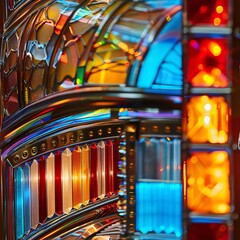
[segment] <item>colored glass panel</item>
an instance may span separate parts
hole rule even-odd
[[[208,240],[230,240],[230,231],[229,227],[225,224],[211,223],[191,223],[188,227],[187,236],[187,240],[203,240],[201,239]]]
[[[105,143],[102,141],[100,141],[97,145],[97,156],[98,154],[97,162],[98,160],[97,168],[97,172],[98,190],[98,196],[104,196],[106,193],[106,170],[105,153]]]
[[[142,138],[137,144],[137,179],[152,179],[167,180],[171,180],[180,181],[181,169],[181,154],[180,139],[156,139],[154,138],[148,139]]]
[[[23,168],[24,174],[24,179],[23,183],[24,187],[24,224],[25,232],[28,232],[31,228],[31,193],[30,176],[30,166],[27,164],[25,164]]]
[[[50,217],[54,215],[55,211],[55,157],[53,153],[52,153],[47,157],[46,162],[46,175],[47,193],[47,216]]]
[[[31,187],[31,205],[32,223],[32,227],[35,228],[38,226],[39,222],[39,179],[38,162],[35,160],[33,160],[30,171]]]
[[[218,26],[226,25],[228,23],[229,15],[228,11],[229,1],[227,0],[210,0],[212,1],[204,0],[203,0],[196,1],[188,1],[187,4],[187,10],[188,20],[191,25],[198,25],[200,24]]]
[[[106,193],[113,192],[114,192],[114,175],[113,177],[114,167],[113,150],[113,145],[112,141],[108,140],[105,145],[105,149],[106,163]]]
[[[229,55],[228,48],[228,43],[227,39],[219,38],[192,38],[188,43],[188,55],[189,53],[188,62],[188,82],[194,87],[211,87],[218,88],[225,87],[229,86],[228,73],[228,59]]]
[[[68,147],[67,149],[62,152],[62,187],[63,205],[63,212],[68,213],[69,213],[72,208],[72,154]]]
[[[137,231],[145,234],[150,232],[159,233],[175,234],[179,238],[182,234],[182,185],[175,183],[149,182],[137,182],[136,187],[136,227]]]
[[[61,214],[63,212],[63,208],[62,189],[62,166],[61,157],[61,153],[59,150],[55,155],[55,210],[57,214]]]
[[[187,161],[187,204],[190,209],[195,212],[202,213],[213,213],[222,214],[230,212],[230,195],[229,172],[229,162],[228,153],[224,151],[214,151],[212,152],[196,152],[192,153],[191,157]]]
[[[196,143],[226,143],[228,140],[228,105],[224,97],[210,97],[203,95],[205,96],[192,97],[186,106],[187,110],[187,120],[188,118],[187,127],[187,136],[190,141]]]
[[[83,201],[82,196],[82,185],[81,187],[82,181],[82,170],[81,163],[82,165],[81,154],[81,149],[78,145],[77,147],[75,147],[72,153],[72,168],[73,194],[73,207],[78,208]]]
[[[115,139],[115,141],[113,141],[113,154],[114,170],[114,174],[113,172],[114,180],[114,191],[118,191],[119,189],[119,180],[118,176],[119,172],[119,165],[118,167],[119,161],[119,149],[120,141],[119,139]]]
[[[44,222],[47,217],[47,194],[46,187],[47,189],[46,182],[47,177],[46,174],[46,160],[44,156],[43,155],[40,159],[38,166],[39,170],[39,222],[42,223]]]
[[[24,192],[23,185],[23,169],[20,167],[18,167],[14,172],[15,190],[15,211],[16,229],[16,238],[18,239],[22,237],[24,233],[24,203],[23,190]]]
[[[96,143],[92,143],[90,146],[90,169],[91,173],[90,178],[90,198],[93,199],[98,197],[98,181],[97,176],[98,160],[97,147]]]
[[[82,148],[82,175],[82,195],[83,201],[84,203],[88,203],[90,199],[90,149],[86,143]]]
[[[167,22],[167,23],[159,33],[159,34],[151,45],[149,43],[149,48],[146,54],[142,63],[140,73],[139,73],[137,86],[145,88],[152,88],[167,91],[174,91],[178,90],[179,94],[181,94],[182,84],[182,53],[181,34],[182,12],[180,12],[175,15],[171,16]],[[151,71],[148,69],[151,68]]]

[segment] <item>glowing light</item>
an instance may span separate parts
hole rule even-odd
[[[215,42],[211,42],[209,45],[209,49],[214,56],[219,56],[222,52],[222,50],[220,46]]]
[[[214,25],[217,26],[221,24],[221,19],[219,18],[215,18],[214,21]]]
[[[208,103],[204,105],[204,110],[206,111],[210,111],[212,108],[211,104]]]
[[[205,126],[209,126],[210,124],[210,120],[211,120],[209,116],[205,116],[204,119],[204,124]]]
[[[187,204],[190,209],[195,212],[202,213],[228,213],[230,209],[229,171],[229,161],[227,152],[223,151],[215,151],[213,152],[194,152],[192,157],[187,160],[187,180],[188,184],[187,191]],[[192,162],[193,157],[196,161]]]
[[[64,64],[68,63],[68,60],[66,52],[63,52],[60,58],[60,62],[64,63]]]
[[[224,9],[223,6],[220,5],[216,7],[216,11],[218,14],[222,13]]]

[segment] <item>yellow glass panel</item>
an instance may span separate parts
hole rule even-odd
[[[229,164],[228,153],[224,151],[215,151],[210,153],[208,152],[197,152],[193,153],[191,157],[187,161],[187,202],[188,208],[194,212],[203,213],[209,213],[224,214],[229,212],[230,208],[230,200],[229,177]]]
[[[192,97],[187,105],[187,136],[190,141],[196,143],[208,143],[206,142],[215,143],[226,143],[228,140],[228,105],[223,97],[216,97],[201,96],[197,97]]]

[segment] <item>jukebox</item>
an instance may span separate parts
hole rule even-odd
[[[237,1],[203,0],[196,2],[175,0],[11,0],[5,0],[0,3],[2,13],[0,21],[1,69],[0,81],[1,97],[1,130],[0,134],[1,164],[1,239],[117,239],[234,240],[240,237],[239,226],[240,201],[239,190],[239,152],[237,144],[239,129],[239,111],[237,99],[239,92],[239,22],[237,10],[240,5]]]

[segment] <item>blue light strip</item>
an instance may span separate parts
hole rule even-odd
[[[16,233],[16,239],[18,239],[22,237],[24,233],[24,208],[23,189],[23,170],[21,167],[17,167],[19,168],[15,169],[14,176],[15,187],[14,185],[15,193],[15,215]]]
[[[179,238],[182,234],[182,184],[178,183],[151,182],[144,182],[137,182],[136,187],[136,230],[144,234],[151,232],[160,233],[172,234]]]
[[[23,195],[24,201],[24,223],[25,233],[27,233],[31,228],[31,193],[30,188],[31,190],[30,183],[30,166],[27,164],[25,164],[23,169],[24,175],[24,182],[23,180],[24,192],[23,190],[24,196]]]

